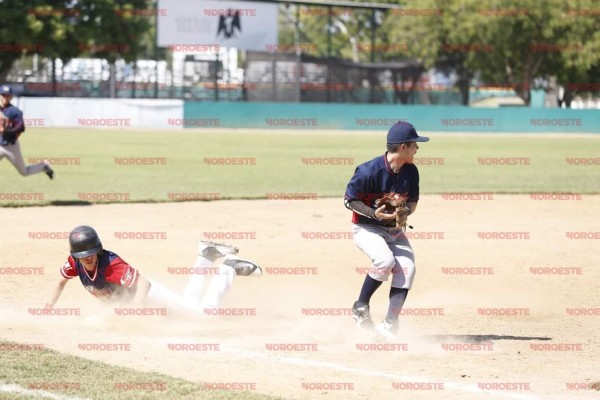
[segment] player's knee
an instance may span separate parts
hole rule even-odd
[[[376,257],[373,261],[373,263],[377,268],[388,269],[391,271],[395,266],[396,264],[396,259],[392,253],[387,254]]]

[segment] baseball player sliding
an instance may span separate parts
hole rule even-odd
[[[60,271],[62,276],[45,307],[52,308],[58,300],[67,282],[78,276],[85,289],[94,296],[102,300],[131,303],[137,305],[148,303],[167,308],[170,312],[197,315],[203,314],[206,308],[217,308],[232,285],[235,276],[262,276],[262,268],[251,262],[237,257],[238,249],[228,245],[204,241],[200,242],[198,255],[194,267],[200,270],[213,269],[214,262],[224,256],[222,263],[218,265],[218,274],[212,279],[203,299],[199,298],[204,282],[204,274],[192,275],[183,295],[182,296],[159,284],[146,278],[116,254],[104,248],[96,231],[91,226],[78,226],[71,231],[69,237],[70,255]]]
[[[1,85],[0,90],[0,160],[6,156],[23,177],[42,172],[45,172],[51,180],[53,178],[54,172],[47,160],[33,165],[26,166],[23,159],[18,141],[19,137],[25,130],[22,112],[18,108],[11,104],[13,93],[13,88],[7,85]]]
[[[413,163],[413,159],[419,147],[417,142],[426,142],[430,139],[418,135],[413,125],[406,122],[398,122],[390,128],[387,134],[387,149],[386,153],[358,166],[348,184],[345,193],[345,205],[352,211],[353,237],[355,245],[370,258],[372,266],[363,283],[358,299],[353,305],[353,317],[361,328],[379,333],[388,339],[394,339],[398,329],[398,317],[414,280],[415,264],[413,251],[402,226],[397,224],[400,211],[404,212],[404,224],[406,216],[415,212],[419,198],[419,176],[417,167]],[[383,282],[392,274],[388,311],[385,319],[375,327],[370,312],[370,299]],[[393,193],[393,198],[405,198],[404,207],[393,212],[386,211],[386,204],[374,208],[375,201]]]

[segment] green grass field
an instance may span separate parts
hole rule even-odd
[[[118,193],[117,200],[156,202],[169,201],[169,193],[217,193],[219,198],[265,198],[267,193],[315,193],[320,197],[343,196],[346,184],[357,165],[384,152],[385,132],[341,134],[279,134],[178,131],[134,131],[37,128],[28,130],[21,140],[21,147],[26,163],[32,158],[54,158],[64,164],[55,166],[56,178],[52,182],[44,175],[22,178],[6,160],[0,163],[2,186],[0,190],[0,205],[18,206],[71,203],[93,200],[91,193]],[[421,193],[469,192],[520,193],[541,192],[600,193],[600,168],[596,165],[570,165],[566,160],[570,157],[597,157],[600,152],[600,138],[579,136],[464,136],[437,134],[427,143],[422,144],[417,155],[421,178]],[[114,158],[145,158],[155,165],[119,165]],[[210,165],[204,159],[218,157],[241,160],[242,165]],[[340,165],[307,165],[302,158],[333,158]],[[516,165],[485,165],[477,160],[494,158],[515,159]],[[14,194],[42,192],[44,197],[34,196],[34,200],[15,199]]]
[[[246,391],[232,391],[205,389],[203,385],[157,373],[143,372],[121,367],[112,366],[105,363],[92,361],[79,357],[62,354],[51,350],[20,346],[16,343],[0,340],[0,347],[2,351],[2,365],[0,369],[0,399],[22,399],[39,398],[25,392],[9,392],[7,385],[16,385],[22,389],[34,391],[38,390],[83,398],[96,399],[101,392],[103,400],[152,399],[197,399],[208,398],[218,400],[228,399],[239,400],[271,400],[277,398],[253,393]]]

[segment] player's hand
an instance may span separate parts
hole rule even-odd
[[[385,211],[386,205],[384,204],[375,210],[374,215],[376,219],[381,220],[392,220],[396,218],[396,213],[385,213]]]

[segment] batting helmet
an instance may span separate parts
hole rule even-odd
[[[70,253],[75,258],[84,258],[102,251],[102,244],[98,235],[92,227],[83,225],[85,226],[79,226],[73,229],[69,235]]]

